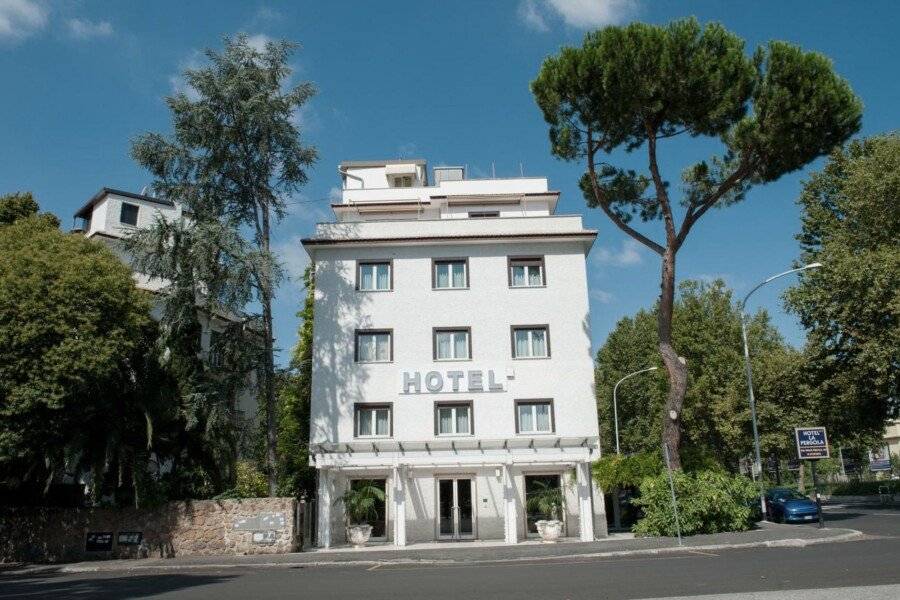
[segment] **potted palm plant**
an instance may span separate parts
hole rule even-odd
[[[531,512],[549,516],[550,518],[536,521],[535,525],[544,543],[555,543],[561,537],[563,524],[561,518],[564,505],[564,498],[561,486],[541,481],[536,481],[534,490],[528,493],[526,508]]]
[[[344,503],[347,535],[348,541],[356,548],[364,546],[368,541],[372,532],[372,526],[370,522],[378,518],[377,506],[385,501],[385,491],[372,480],[360,480],[353,483],[337,501]]]

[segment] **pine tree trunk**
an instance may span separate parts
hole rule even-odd
[[[662,443],[668,446],[672,469],[681,469],[680,451],[681,433],[681,414],[687,383],[687,368],[681,362],[677,353],[672,344],[672,325],[675,285],[675,253],[670,246],[664,254],[662,262],[661,287],[658,316],[658,346],[669,377],[669,391],[662,415]]]
[[[272,275],[270,267],[266,267],[265,271],[262,275],[261,298],[264,326],[264,377],[263,388],[266,418],[266,453],[267,459],[269,496],[274,497],[277,493],[277,447],[276,414],[274,380],[274,344],[272,306]],[[268,203],[264,202],[262,208],[262,248],[267,256],[270,249],[270,216]]]

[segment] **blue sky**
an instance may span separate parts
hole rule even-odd
[[[703,21],[720,21],[747,41],[748,50],[771,39],[787,40],[828,55],[864,102],[863,136],[897,128],[900,109],[900,80],[896,63],[900,52],[900,5],[894,2],[674,2],[575,0],[328,2],[125,2],[0,0],[0,191],[30,190],[68,226],[72,213],[102,186],[138,191],[151,180],[128,156],[130,138],[144,131],[169,131],[169,116],[162,98],[182,86],[180,71],[202,60],[201,49],[221,47],[221,37],[243,31],[255,39],[286,38],[303,44],[294,61],[297,79],[313,80],[320,92],[301,116],[307,141],[319,147],[320,159],[303,194],[277,232],[277,247],[294,274],[301,270],[306,258],[298,242],[317,221],[331,218],[327,200],[339,183],[336,164],[347,159],[422,157],[433,163],[465,164],[474,176],[518,174],[549,176],[552,188],[562,191],[559,213],[583,212],[587,225],[601,232],[589,260],[594,347],[601,344],[618,319],[654,302],[658,292],[658,259],[626,238],[598,211],[587,209],[576,185],[582,167],[554,159],[549,152],[545,125],[527,88],[544,58],[565,45],[579,44],[586,30],[635,19],[658,23],[693,14]],[[795,203],[805,171],[751,191],[743,205],[708,213],[693,231],[678,260],[678,279],[722,277],[740,294],[761,279],[788,267],[797,255],[798,212]],[[675,138],[660,147],[663,172],[676,188],[681,168],[716,151],[715,142]],[[284,357],[294,342],[301,291],[294,283],[283,286],[276,308],[278,342]],[[754,296],[753,306],[767,308],[789,341],[800,344],[803,332],[779,302],[786,283],[769,286]],[[645,168],[644,154],[615,155],[621,164]],[[658,223],[643,229],[659,236]]]

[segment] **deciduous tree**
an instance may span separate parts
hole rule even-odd
[[[860,127],[861,104],[845,81],[836,75],[828,58],[781,41],[770,42],[747,57],[742,39],[717,24],[700,25],[695,19],[685,19],[663,26],[635,23],[622,27],[608,27],[587,35],[581,48],[568,47],[545,60],[531,88],[549,128],[552,153],[563,160],[583,161],[586,171],[579,182],[589,206],[600,208],[615,225],[661,257],[661,279],[657,324],[658,348],[668,376],[668,395],[662,414],[662,437],[672,450],[675,466],[679,465],[682,413],[688,374],[673,343],[672,316],[676,286],[676,257],[695,224],[712,208],[725,207],[743,200],[751,185],[767,183],[800,168],[843,142]],[[686,167],[682,173],[683,195],[674,199],[660,167],[659,149],[665,139],[684,134],[719,138],[724,148],[720,154]],[[611,165],[608,156],[618,148],[646,150],[648,166],[646,174]],[[630,223],[635,215],[643,221],[663,221],[663,236],[660,241]]]
[[[809,364],[823,408],[822,424],[830,427],[829,436],[864,448],[880,439],[886,418],[896,418],[900,409],[900,207],[900,135],[895,133],[852,142],[845,150],[835,150],[822,171],[813,174],[805,184],[799,202],[802,209],[801,262],[821,261],[826,267],[803,273],[799,284],[787,293],[788,306],[797,313],[807,329],[812,359]]]

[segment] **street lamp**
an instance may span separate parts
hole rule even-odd
[[[617,413],[617,389],[620,384],[627,379],[642,373],[657,370],[657,366],[647,368],[633,372],[623,377],[615,384],[613,392],[614,421],[615,427],[615,439],[616,453],[620,455],[619,435],[619,431]]]
[[[755,450],[755,467],[758,472],[760,492],[760,504],[763,520],[766,516],[765,495],[762,478],[762,470],[760,446],[757,423],[756,411],[747,333],[745,307],[748,299],[754,292],[767,283],[784,276],[810,269],[823,267],[822,263],[816,262],[797,268],[791,269],[767,278],[749,291],[739,305],[744,353],[744,357],[750,407]]]

